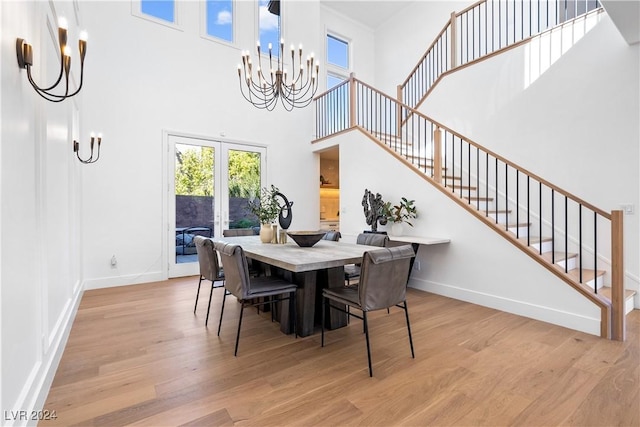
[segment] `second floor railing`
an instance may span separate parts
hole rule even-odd
[[[418,106],[444,73],[508,47],[513,46],[529,38],[542,33],[558,25],[600,8],[599,0],[482,0],[457,13],[453,12],[451,17],[402,84],[398,86],[398,100],[414,109]]]
[[[321,139],[352,129],[359,129],[423,173],[426,178],[489,223],[536,256],[537,260],[566,281],[580,284],[575,288],[597,304],[602,301],[589,295],[597,295],[605,276],[612,285],[615,300],[619,300],[623,289],[622,248],[622,217],[619,210],[610,213],[598,208],[406,105],[351,76],[351,78],[315,99],[316,115],[316,138]],[[613,308],[612,330],[619,331],[624,321],[624,304]],[[624,332],[613,332],[614,339]],[[543,251],[543,245],[551,246]]]

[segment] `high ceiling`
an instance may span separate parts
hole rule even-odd
[[[370,28],[375,29],[391,16],[404,7],[411,3],[411,1],[401,0],[321,0],[322,5],[334,10],[339,13]]]

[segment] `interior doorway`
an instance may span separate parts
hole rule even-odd
[[[340,201],[339,147],[333,147],[319,153],[320,161],[320,210],[319,214],[321,231],[339,231]]]

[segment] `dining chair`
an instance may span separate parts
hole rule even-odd
[[[373,375],[369,337],[367,313],[396,306],[404,309],[412,358],[415,358],[406,298],[406,279],[409,269],[410,260],[415,255],[412,246],[405,245],[396,247],[372,250],[364,253],[361,268],[361,276],[359,285],[323,289],[321,346],[324,347],[324,331],[326,303],[329,309],[335,309],[362,320],[366,341],[369,371],[369,376]],[[361,316],[350,312],[349,307],[354,307],[362,312]],[[347,310],[333,304],[347,305]]]
[[[327,231],[323,237],[322,238],[323,240],[338,241],[341,237],[341,235],[339,231],[331,230],[332,231]]]
[[[272,304],[279,301],[290,300],[292,315],[288,317],[281,312],[281,320],[286,319],[292,323],[293,330],[297,339],[296,318],[296,285],[275,276],[250,277],[245,253],[240,245],[223,242],[215,242],[214,247],[220,254],[225,274],[225,292],[223,297],[218,330],[218,337],[220,333],[226,297],[229,293],[234,295],[241,304],[234,355],[237,355],[242,319],[245,306],[258,306]],[[262,297],[271,297],[267,300],[263,300]]]
[[[357,236],[356,242],[357,244],[373,246],[386,247],[389,240],[389,238],[386,234],[368,233],[362,233]],[[348,286],[351,282],[351,280],[360,277],[360,266],[356,264],[349,264],[344,267],[345,277],[345,284]]]
[[[224,283],[225,277],[224,272],[219,263],[218,256],[215,249],[213,240],[202,236],[195,236],[194,238],[199,266],[200,273],[196,298],[194,309],[194,315],[196,311],[202,279],[211,281],[211,288],[210,292],[205,325],[207,325],[210,311],[213,289],[219,287],[224,287]]]

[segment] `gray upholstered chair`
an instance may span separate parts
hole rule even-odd
[[[389,238],[386,234],[368,233],[362,233],[357,236],[356,244],[359,244],[373,246],[386,247],[389,240]],[[352,279],[358,278],[360,275],[360,265],[351,264],[344,267],[345,275],[345,284],[349,285]]]
[[[244,306],[257,306],[271,304],[279,301],[290,300],[291,316],[281,312],[281,322],[284,318],[292,323],[294,332],[297,338],[296,321],[296,285],[274,276],[250,277],[245,253],[241,246],[224,242],[214,242],[215,249],[219,252],[225,272],[225,292],[223,298],[218,331],[218,337],[220,334],[221,324],[223,316],[226,297],[229,293],[234,295],[241,304],[241,308],[238,325],[234,355],[237,355]],[[270,297],[266,302],[262,297]]]
[[[194,238],[198,260],[200,274],[197,293],[194,308],[194,315],[196,311],[202,279],[211,281],[211,288],[210,292],[205,325],[207,325],[210,311],[213,289],[217,287],[223,287],[225,278],[224,273],[219,263],[217,254],[215,250],[213,241],[209,238],[201,236],[195,236]]]
[[[341,235],[339,231],[331,230],[333,231],[327,231],[323,237],[322,239],[324,240],[337,241],[341,238]]]
[[[348,286],[337,288],[323,288],[322,313],[322,327],[321,346],[324,347],[325,304],[329,303],[329,310],[334,309],[344,312],[351,316],[362,319],[365,333],[370,377],[373,375],[369,339],[367,313],[376,310],[387,309],[393,306],[404,308],[412,357],[415,357],[412,340],[406,297],[406,279],[408,274],[410,261],[414,254],[413,248],[407,245],[397,247],[385,248],[365,252],[361,266],[361,278],[358,286]],[[362,312],[362,317],[343,309],[342,305],[356,308]],[[332,305],[332,301],[341,306]]]

